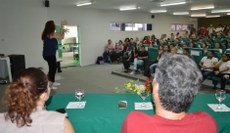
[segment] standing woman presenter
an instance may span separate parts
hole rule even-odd
[[[64,25],[68,24],[67,23],[67,21],[61,21],[61,29],[60,33],[55,32],[56,27],[54,21],[52,20],[46,22],[45,27],[42,34],[43,46],[43,52],[42,54],[44,59],[48,64],[49,69],[48,74],[48,78],[50,87],[52,88],[55,81],[55,77],[57,66],[56,56],[56,52],[58,47],[58,43],[57,39],[63,39],[65,34],[66,31],[67,33],[67,29],[64,29]]]

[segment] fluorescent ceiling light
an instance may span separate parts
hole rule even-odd
[[[86,2],[82,2],[76,3],[76,6],[80,6],[91,5],[93,3],[89,1]]]
[[[132,10],[136,10],[138,8],[136,7],[122,7],[118,10],[123,11]]]
[[[206,18],[213,18],[220,17],[220,15],[210,15],[206,16]]]
[[[186,2],[176,2],[172,3],[164,3],[159,6],[163,6],[161,7],[165,6],[169,6],[176,5],[186,4]]]
[[[198,14],[191,14],[191,17],[205,17],[207,15],[205,13],[202,13]]]
[[[212,10],[211,13],[219,13],[230,12],[230,9],[222,9],[218,10]]]
[[[195,6],[190,9],[193,10],[199,10],[210,9],[214,9],[215,8],[214,5],[209,5],[203,6],[205,5],[201,6]]]
[[[227,15],[230,15],[230,13],[227,13]]]
[[[163,9],[161,10],[151,10],[150,13],[164,13],[168,11],[164,9]]]
[[[189,12],[173,12],[173,15],[189,15]]]

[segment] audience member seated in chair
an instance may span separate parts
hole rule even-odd
[[[116,44],[115,47],[114,51],[112,52],[110,57],[112,62],[115,63],[121,62],[120,61],[121,56],[122,58],[122,52],[123,50],[122,45]]]
[[[127,50],[125,53],[124,51],[123,58],[123,65],[125,70],[123,71],[126,73],[128,73],[130,71],[129,66],[130,68],[130,64],[134,62],[134,57],[135,59],[138,55],[138,52],[136,48],[137,47],[132,47],[132,50],[130,51],[128,51],[128,48],[127,46]]]
[[[20,75],[6,88],[4,99],[6,105],[7,111],[6,113],[0,113],[0,132],[3,133],[74,133],[74,130],[71,124],[64,114],[52,111],[47,111],[44,106],[49,97],[50,93],[50,89],[48,84],[48,80],[46,74],[39,69],[35,68],[29,68],[23,71],[22,71]]]
[[[192,59],[194,60],[193,56],[191,56],[189,48],[184,48],[183,51],[183,55],[187,56]]]
[[[218,42],[216,42],[215,45],[215,49],[218,49],[220,54],[222,54],[221,44]]]
[[[103,57],[106,63],[107,62],[112,63],[111,58],[112,57],[110,57],[112,52],[113,52],[115,47],[112,41],[111,40],[110,38],[108,41],[108,43],[105,47],[105,50],[103,54]]]
[[[203,57],[201,60],[199,66],[200,64],[202,74],[203,76],[203,80],[207,79],[207,77],[213,74],[213,70],[216,64],[218,63],[218,59],[214,57],[214,51],[209,51],[208,54],[208,56]]]
[[[148,59],[148,53],[145,48],[145,46],[141,46],[141,51],[139,51],[136,58],[134,58],[133,68],[133,72],[130,74],[135,74],[137,72],[138,68],[138,67],[142,66],[144,70],[146,62]]]
[[[142,112],[136,111],[129,113],[123,124],[121,133],[185,133],[217,133],[217,125],[214,119],[208,114],[200,111],[191,113],[186,112],[192,103],[201,86],[202,79],[202,75],[196,63],[191,59],[185,56],[181,55],[175,55],[171,56],[169,55],[161,58],[159,62],[156,70],[155,77],[153,83],[153,90],[152,92],[153,102],[155,105],[155,110],[156,114],[152,115],[149,115]]]
[[[214,71],[214,75],[220,77],[221,81],[221,89],[225,89],[226,80],[229,79],[230,71],[230,66],[229,55],[227,54],[223,54],[220,61],[218,63],[215,67],[220,69],[218,70],[216,70]],[[216,85],[218,84],[214,84],[214,88],[216,88]]]
[[[163,47],[163,51],[159,51],[159,54],[157,60],[158,62],[160,60],[161,56],[165,56],[168,55],[169,51],[169,49],[168,45],[164,45]],[[156,66],[157,68],[158,63],[153,63],[155,64],[150,65],[149,70],[150,68],[150,74],[153,78],[153,76],[155,72]]]

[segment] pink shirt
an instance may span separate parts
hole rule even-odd
[[[111,44],[107,44],[106,46],[106,50],[110,51],[114,50],[115,46],[112,42]]]
[[[187,114],[186,115],[182,120],[172,120],[166,119],[157,115],[148,115],[144,113],[141,112],[133,111],[127,117],[124,122],[122,129],[122,133],[217,133],[217,126],[215,120],[208,114],[204,112],[198,112]]]

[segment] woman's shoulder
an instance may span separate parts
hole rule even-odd
[[[33,118],[31,119],[35,119],[39,121],[50,122],[54,122],[54,121],[62,123],[64,122],[64,118],[66,117],[66,114],[58,113],[60,112],[52,111],[43,110],[41,111],[37,111],[33,113],[32,113],[31,117]]]
[[[5,113],[0,113],[0,125],[4,120],[5,122]]]

